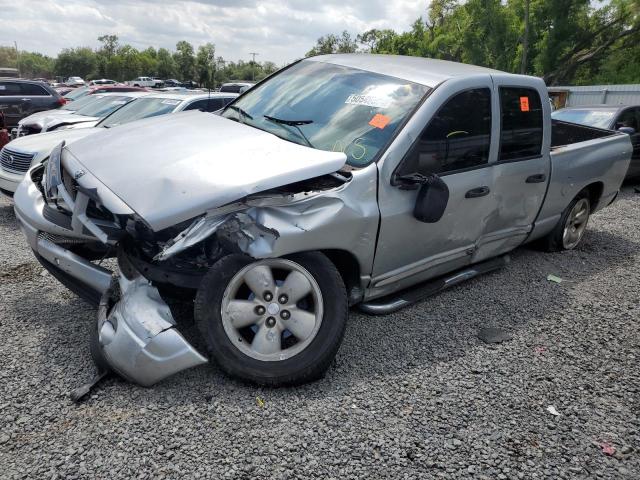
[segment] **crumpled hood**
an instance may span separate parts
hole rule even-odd
[[[50,110],[35,113],[24,118],[17,123],[20,125],[35,125],[41,127],[47,118],[52,117],[59,118],[57,117],[66,116],[74,113],[73,111],[60,109]]]
[[[57,128],[62,125],[73,125],[88,122],[96,122],[101,119],[98,117],[80,115],[76,114],[71,115],[61,115],[51,116],[45,117],[42,121],[42,129],[45,131],[49,131],[53,129]]]
[[[110,129],[74,143],[67,149],[83,166],[145,220],[157,231],[252,194],[337,171],[346,163],[346,156],[340,152],[327,152],[295,144],[263,131],[213,114],[194,111],[146,119]]]
[[[59,144],[64,140],[67,145],[98,131],[102,131],[102,128],[88,128],[84,129],[63,130],[43,133],[35,135],[30,135],[18,138],[10,142],[10,146],[16,150],[28,153],[35,153],[34,162],[45,158]]]

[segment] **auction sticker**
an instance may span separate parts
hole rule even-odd
[[[391,104],[391,99],[382,97],[368,95],[352,94],[346,99],[345,104],[374,107],[375,108],[388,108]]]
[[[530,110],[529,107],[529,101],[528,97],[524,96],[525,97],[520,97],[520,108],[522,112],[527,112]]]
[[[369,125],[370,125],[376,128],[383,129],[390,123],[391,119],[389,116],[384,115],[380,114],[377,114],[370,120]]]

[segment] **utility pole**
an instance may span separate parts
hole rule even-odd
[[[20,75],[19,58],[19,52],[18,48],[17,41],[14,41],[14,44],[16,52],[16,67],[18,70]]]
[[[255,81],[255,57],[260,54],[256,52],[251,52],[248,54],[252,55],[252,81]]]
[[[530,0],[525,0],[524,21],[525,26],[523,35],[522,46],[522,56],[521,61],[520,74],[526,74],[528,58],[529,40],[529,24],[530,4]]]

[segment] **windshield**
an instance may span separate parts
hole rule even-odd
[[[596,109],[592,110],[582,109],[563,109],[552,112],[552,118],[557,120],[585,125],[600,128],[606,129],[610,128],[611,122],[615,114],[615,110],[606,110]]]
[[[97,126],[108,128],[140,119],[171,113],[180,105],[181,101],[180,99],[152,98],[144,97],[129,103],[102,120]]]
[[[102,118],[129,102],[133,98],[125,96],[105,96],[76,111],[76,115],[82,115]]]
[[[75,100],[87,95],[88,95],[89,91],[89,87],[82,87],[75,89],[64,95],[64,97],[71,100]]]
[[[94,102],[103,97],[92,95],[87,95],[72,102],[66,103],[61,109],[63,110],[74,111],[74,112]]]
[[[269,132],[293,142],[323,150],[345,152],[349,165],[362,167],[373,161],[389,142],[397,129],[416,107],[428,91],[427,87],[403,80],[366,71],[314,61],[302,61],[272,77],[258,87],[254,87],[225,110],[223,116]]]

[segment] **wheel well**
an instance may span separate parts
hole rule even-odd
[[[347,290],[350,305],[360,302],[363,294],[360,283],[360,269],[359,264],[355,256],[351,253],[345,250],[332,249],[320,251],[329,258],[336,267],[342,278]]]
[[[587,186],[581,191],[586,191],[588,195],[591,205],[591,211],[594,211],[597,207],[603,192],[604,188],[604,184],[601,182],[595,182]]]

